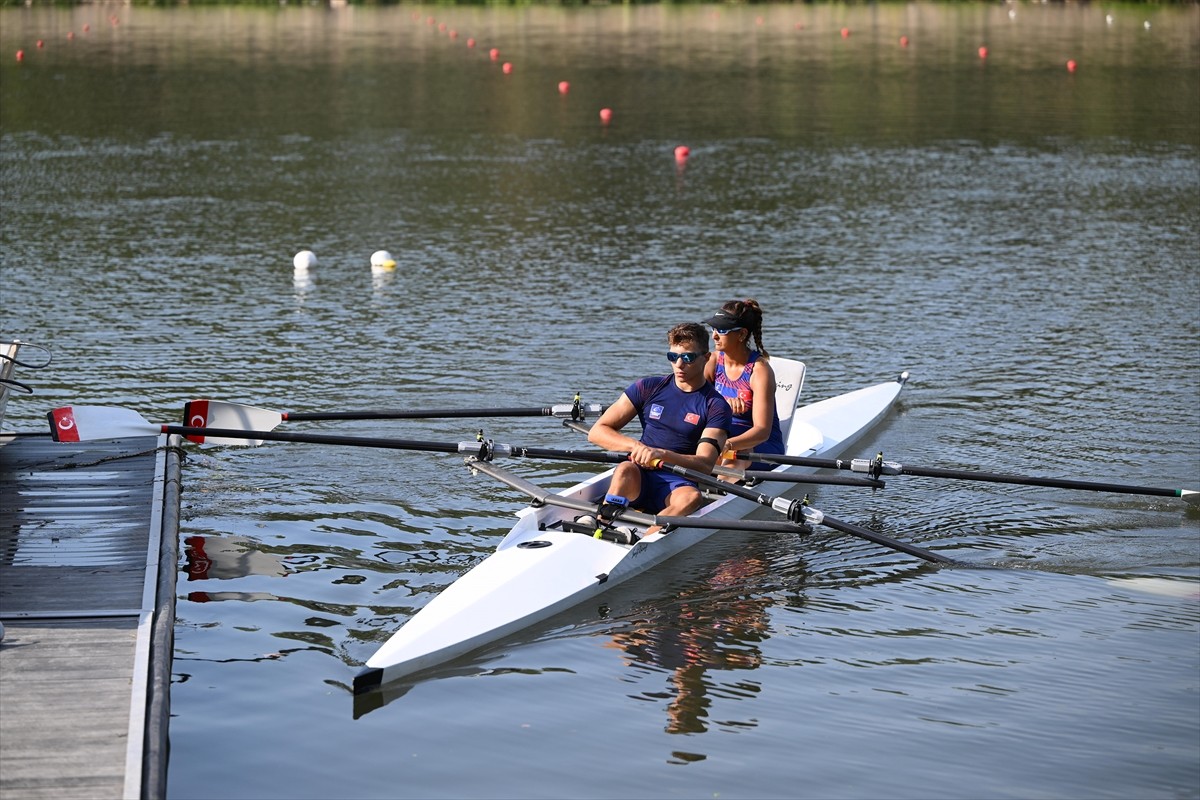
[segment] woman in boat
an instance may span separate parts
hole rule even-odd
[[[730,426],[730,407],[705,377],[705,366],[712,356],[705,327],[695,322],[678,324],[668,332],[668,358],[673,367],[671,375],[644,377],[634,382],[601,416],[589,431],[589,441],[603,449],[630,453],[629,460],[616,466],[600,515],[602,522],[611,522],[619,508],[630,506],[652,514],[686,515],[701,505],[703,496],[694,482],[653,466],[660,461],[709,474],[723,448]],[[620,432],[636,415],[643,425],[639,440]]]
[[[769,355],[762,341],[762,309],[756,300],[748,298],[744,300],[730,300],[704,322],[713,329],[712,338],[717,350],[716,357],[708,360],[705,370],[706,377],[727,401],[732,413],[730,434],[719,464],[739,469],[770,469],[771,464],[753,464],[747,459],[739,459],[733,454],[740,452],[785,453],[785,448],[775,402],[776,378],[768,361]]]

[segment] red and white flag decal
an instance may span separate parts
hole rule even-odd
[[[72,407],[68,406],[55,409],[50,413],[52,424],[53,439],[58,442],[76,442],[80,441],[78,429],[74,417]]]
[[[700,417],[698,414],[693,412],[685,415],[685,422],[693,425],[699,423]]]
[[[207,427],[208,423],[209,400],[195,400],[186,404],[187,414],[187,418],[184,424],[190,427]]]
[[[189,427],[204,428],[208,426],[209,406],[209,400],[195,400],[187,403],[185,407],[186,418],[185,425]],[[203,435],[190,435],[185,438],[196,443],[204,443],[205,439]]]

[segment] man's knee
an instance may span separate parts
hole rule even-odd
[[[632,462],[628,461],[623,461],[616,466],[614,472],[614,477],[630,477],[639,470],[638,466]]]
[[[699,490],[695,487],[678,487],[671,495],[671,506],[679,509],[681,514],[688,514],[700,507],[703,501],[703,498]]]

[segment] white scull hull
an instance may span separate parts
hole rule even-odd
[[[353,682],[356,694],[467,653],[596,596],[611,587],[657,565],[719,531],[715,528],[679,528],[666,535],[650,534],[631,547],[556,527],[580,512],[551,504],[519,511],[520,519],[493,553],[433,599],[389,639],[369,660]],[[904,377],[795,409],[788,433],[787,455],[836,457],[887,413],[902,389]],[[726,494],[692,515],[712,520],[741,520],[759,505],[751,500]],[[594,505],[605,495],[611,470],[558,493]],[[781,466],[775,471],[814,472],[810,468]],[[802,380],[803,366],[799,365],[798,379]]]

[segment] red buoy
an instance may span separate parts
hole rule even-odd
[[[1077,66],[1077,62],[1073,59],[1067,61],[1066,64],[1067,70],[1072,73],[1076,71]]]
[[[24,51],[18,48],[15,55],[18,62],[23,61],[25,56]]]
[[[981,59],[986,59],[988,56],[988,48],[985,46],[981,46],[978,50],[978,54]]]
[[[907,36],[901,36],[899,41],[901,47],[907,47],[909,43],[909,40]]]
[[[476,40],[473,38],[467,38],[466,44],[468,48],[474,48],[476,45]]]
[[[847,27],[843,27],[841,30],[841,34],[842,38],[849,38],[850,34],[850,29]]]
[[[610,123],[613,115],[613,112],[611,108],[602,108],[599,112],[600,119],[602,123],[606,125]]]
[[[513,70],[513,65],[509,62],[505,62],[502,66],[502,71],[506,74],[511,74]]]
[[[570,89],[570,85],[568,81],[560,81],[558,84],[558,90],[560,94],[564,95],[568,94]]]
[[[494,61],[498,60],[500,52],[497,48],[492,48],[489,53],[490,59]]]
[[[676,162],[681,163],[685,162],[690,154],[690,149],[685,145],[680,145],[674,148],[674,154]]]

